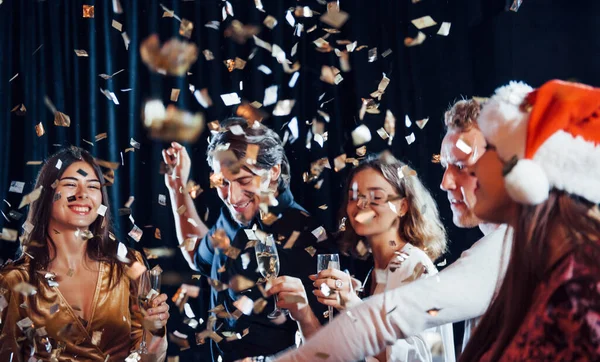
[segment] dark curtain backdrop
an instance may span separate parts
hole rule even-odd
[[[222,35],[233,17],[222,20],[223,0],[161,1],[177,15],[195,23],[191,39],[201,50],[210,49],[216,58],[208,62],[201,53],[187,76],[173,77],[150,72],[140,59],[139,45],[149,34],[158,33],[162,41],[178,36],[179,22],[173,18],[163,18],[159,0],[137,1],[121,0],[123,14],[114,14],[111,0],[4,0],[0,5],[0,194],[3,214],[16,209],[23,195],[8,192],[11,181],[26,181],[24,194],[31,192],[39,166],[27,166],[26,161],[41,161],[62,146],[77,145],[89,150],[98,158],[121,163],[109,192],[113,216],[131,195],[136,198],[131,208],[136,224],[145,231],[139,244],[125,236],[133,226],[125,215],[115,221],[118,237],[132,247],[177,247],[170,207],[158,204],[158,194],[168,195],[159,168],[164,143],[149,139],[139,116],[145,99],[160,98],[167,104],[173,87],[181,90],[176,106],[194,112],[203,112],[208,122],[232,115],[236,107],[226,107],[218,95],[235,92],[248,101],[263,101],[265,87],[279,85],[278,98],[297,100],[290,116],[268,118],[263,122],[283,135],[288,121],[297,116],[300,138],[285,146],[293,172],[291,188],[298,201],[333,231],[345,173],[326,170],[322,175],[324,182],[320,190],[302,181],[302,173],[309,170],[311,162],[323,157],[334,158],[342,153],[356,157],[349,133],[358,125],[361,100],[376,90],[383,73],[392,79],[380,103],[381,115],[366,114],[363,122],[370,127],[374,139],[366,146],[370,153],[390,148],[397,157],[411,164],[437,199],[451,242],[447,262],[451,262],[481,234],[476,230],[459,230],[453,226],[446,196],[439,188],[443,169],[431,161],[443,138],[442,112],[460,97],[489,96],[495,88],[511,80],[523,80],[535,87],[552,78],[571,79],[600,86],[599,2],[583,0],[525,0],[518,13],[509,11],[511,0],[423,0],[415,4],[410,0],[340,0],[340,7],[351,16],[340,32],[327,39],[333,47],[344,48],[335,41],[347,39],[369,47],[350,54],[351,72],[342,73],[344,80],[337,86],[319,80],[322,65],[340,66],[336,54],[316,52],[313,41],[326,34],[317,17],[295,19],[305,25],[299,38],[284,18],[289,7],[309,6],[315,11],[325,13],[324,1],[262,0],[265,12],[257,11],[253,0],[230,0],[235,18],[245,24],[261,25],[267,14],[275,17],[278,23],[272,31],[263,25],[259,38],[280,46],[291,60],[302,65],[296,86],[287,85],[291,78],[268,52],[259,47],[253,59],[247,60],[256,47],[253,40],[241,45]],[[195,144],[188,144],[193,162],[192,177],[205,190],[196,201],[201,216],[208,210],[208,224],[218,217],[220,202],[209,186],[205,151],[209,134],[207,130]],[[191,275],[180,254],[172,258],[152,260],[172,275],[164,290],[172,294],[180,282],[190,282]],[[429,14],[439,25],[422,30],[428,37],[422,45],[406,48],[403,40],[418,33],[410,20]],[[388,109],[396,116],[396,138],[390,147],[377,135]],[[329,136],[323,147],[313,141],[307,149],[306,136],[313,119],[324,123]],[[53,116],[44,103],[45,96],[72,119],[70,128],[53,126]],[[197,89],[208,88],[214,106],[204,110],[188,89],[191,84]],[[244,70],[229,72],[222,61],[238,57],[248,61]],[[13,256],[18,244],[0,241],[2,260]],[[2,216],[0,222],[2,228],[20,229],[25,217],[16,220]],[[206,317],[207,303],[202,296],[192,303],[197,315]],[[452,22],[449,37],[435,34],[442,22]],[[82,18],[82,5],[95,5],[95,18]],[[115,105],[101,93],[100,88],[113,91],[121,104]],[[169,327],[189,334],[193,346],[193,333],[174,320]],[[132,138],[142,146],[134,152],[123,153]],[[33,127],[41,121],[47,133],[38,138]],[[369,63],[368,50],[377,47],[378,59]],[[413,121],[427,117],[431,120],[422,130]],[[204,26],[211,21],[221,22],[219,31]],[[77,57],[73,49],[85,49],[90,57]],[[274,72],[268,76],[256,68],[264,64]],[[98,74],[113,74],[121,69],[125,70],[108,81]],[[404,137],[414,132],[416,141],[409,146]],[[122,32],[111,27],[113,19],[123,24]],[[26,108],[25,114],[10,110],[22,103]],[[162,240],[154,239],[154,227],[162,231]],[[199,361],[207,350],[194,347]],[[409,129],[403,123],[406,114],[414,123]],[[95,136],[106,131],[108,138],[95,142]],[[131,41],[127,50],[121,32],[126,33]],[[329,123],[316,112],[320,110],[330,115]],[[296,56],[290,55],[293,44],[299,43]],[[179,348],[173,344],[169,354],[176,354]],[[306,33],[315,24],[318,29]],[[390,56],[381,55],[390,48]]]

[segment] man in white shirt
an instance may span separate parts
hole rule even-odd
[[[505,272],[510,252],[510,232],[505,225],[484,224],[471,212],[475,201],[474,191],[477,186],[477,179],[467,172],[468,167],[474,164],[485,151],[486,142],[476,123],[481,105],[474,99],[459,101],[445,113],[446,134],[441,145],[441,163],[446,168],[440,187],[447,192],[453,214],[453,221],[458,227],[469,228],[478,226],[485,235],[469,249],[465,251],[457,261],[435,276],[413,282],[401,287],[370,298],[363,303],[345,313],[341,314],[311,337],[303,346],[278,357],[276,361],[354,361],[378,354],[386,345],[436,326],[466,320],[464,346],[477,319],[485,312]]]

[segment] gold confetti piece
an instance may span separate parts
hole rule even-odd
[[[105,132],[103,133],[101,133],[95,136],[95,141],[97,142],[99,141],[107,138],[107,133]]]
[[[54,125],[64,127],[70,127],[70,117],[67,115],[61,112],[57,111],[54,115]]]
[[[92,5],[83,5],[83,18],[94,18],[94,6]]]
[[[421,120],[417,120],[416,122],[417,126],[421,129],[423,129],[429,120],[429,117],[426,118]]]
[[[89,56],[87,52],[87,51],[79,49],[74,49],[74,51],[78,57],[89,57]]]
[[[428,314],[434,317],[437,316],[440,310],[441,309],[436,308],[432,308],[427,311]]]
[[[42,163],[42,161],[28,161],[27,160],[26,165],[41,165]]]
[[[202,107],[206,108],[212,106],[212,100],[209,94],[208,95],[208,90],[209,89],[205,88],[201,90],[195,90],[193,93],[195,97]]]
[[[214,58],[213,52],[208,49],[206,49],[202,52],[205,57],[206,60],[209,61],[213,60]]]
[[[354,130],[353,130],[351,134],[354,146],[359,146],[368,142],[371,141],[371,134],[369,128],[365,125],[360,125]]]
[[[0,235],[0,240],[4,240],[13,242],[17,240],[18,236],[18,231],[13,229],[3,228],[2,227],[2,231]]]
[[[456,143],[456,147],[462,151],[464,153],[468,155],[472,153],[472,147],[468,144],[461,138],[460,137]]]
[[[246,296],[242,295],[240,298],[233,303],[234,306],[245,315],[251,315],[253,311],[254,307],[254,301]]]
[[[170,100],[177,103],[180,92],[180,89],[172,89],[171,92]]]
[[[264,73],[264,74],[269,75],[272,73],[271,69],[264,65],[260,65],[257,69]]]
[[[336,78],[339,74],[339,70],[337,70],[337,68],[330,66],[324,66],[326,65],[322,66],[320,79],[324,82],[332,85],[337,84],[336,82]]]
[[[326,353],[321,352],[317,352],[316,354],[315,352],[315,356],[320,359],[324,359],[324,360],[329,358],[330,355]]]
[[[311,232],[317,239],[318,243],[327,239],[327,234],[323,226],[319,226]]]
[[[153,34],[144,40],[140,46],[140,54],[143,62],[147,65],[150,70],[158,73],[163,72],[170,75],[177,76],[181,76],[186,74],[192,64],[196,62],[198,54],[198,49],[195,44],[179,40],[175,38],[168,41],[161,46],[157,35]]]
[[[334,171],[337,172],[345,168],[346,164],[346,154],[342,154],[334,158]]]
[[[438,31],[437,34],[443,36],[448,36],[450,31],[451,23],[449,22],[443,22]]]
[[[366,210],[364,210],[358,213],[355,218],[356,221],[363,224],[369,224],[376,215],[374,211],[370,209]]]
[[[266,42],[254,35],[253,38],[255,42],[256,45],[269,51],[270,52],[272,52],[272,45]]]
[[[130,40],[126,32],[123,32],[121,35],[126,49],[127,51],[130,43]]]
[[[182,18],[179,30],[179,34],[189,39],[193,30],[194,26],[192,22],[186,19]]]
[[[359,240],[359,241],[356,246],[356,250],[359,256],[363,257],[367,255],[370,251],[362,240]]]
[[[192,114],[184,111],[171,104],[165,109],[161,101],[156,100],[146,102],[144,109],[144,125],[150,132],[150,137],[157,140],[169,141],[194,142],[200,135],[204,127],[204,117],[202,113],[198,113]]]
[[[278,101],[272,113],[274,117],[275,116],[286,116],[290,114],[292,109],[293,108],[295,104],[295,100],[293,99],[289,99],[287,100],[282,100]]]
[[[120,0],[112,0],[112,2],[113,12],[116,14],[122,14],[123,12],[122,6],[121,5]]]
[[[25,282],[20,282],[13,287],[13,291],[21,294],[24,296],[31,296],[36,294],[37,292],[37,288],[30,284]]]
[[[112,27],[119,31],[120,33],[122,30],[122,24],[119,22],[113,19],[112,22]]]
[[[337,29],[341,28],[348,19],[349,15],[343,11],[339,11],[332,10],[334,11],[329,11],[324,14],[320,17],[320,21],[321,21]]]
[[[100,88],[101,93],[103,93],[106,97],[108,99],[112,101],[117,105],[119,105],[120,104],[114,92],[111,91],[107,89],[107,90]]]
[[[231,92],[233,93],[223,94],[220,96],[226,106],[229,106],[242,103],[240,98],[236,92]]]
[[[268,15],[263,22],[264,25],[270,29],[272,29],[278,24],[277,19],[270,15]]]
[[[523,0],[514,0],[510,8],[510,11],[517,12],[518,12],[519,9],[521,5]]]
[[[377,60],[377,48],[375,47],[376,48],[369,49],[368,54],[368,62],[373,62]]]
[[[218,292],[228,289],[228,288],[227,284],[225,284],[218,280],[210,279],[212,278],[207,278],[208,283]]]
[[[97,347],[100,342],[102,334],[102,331],[94,331],[92,335],[91,343]]]
[[[241,275],[235,275],[230,279],[229,284],[230,289],[238,293],[251,288],[255,286],[255,282]]]
[[[135,224],[128,234],[128,236],[129,236],[137,242],[139,242],[140,241],[143,234],[143,231],[137,226]]]
[[[387,74],[383,73],[383,77],[378,86],[378,90],[370,94],[371,98],[376,98],[381,101],[381,98],[386,89],[389,84],[390,80],[386,75]]]
[[[423,32],[419,31],[417,37],[415,38],[407,37],[404,39],[404,43],[406,47],[411,47],[416,46],[421,44],[426,40],[426,36]]]
[[[314,247],[310,246],[304,249],[304,250],[310,254],[312,258],[313,256],[314,258],[314,254],[315,255],[317,251]]]
[[[27,112],[26,112],[27,110],[23,103],[19,105],[15,106],[11,111],[11,112],[15,112],[17,116],[25,116]]]
[[[429,27],[433,26],[438,24],[430,17],[432,16],[423,16],[423,17],[411,20],[412,24],[420,30]]]
[[[388,139],[389,138],[389,134],[386,132],[384,128],[379,128],[377,131],[378,135],[384,140]]]
[[[43,125],[41,122],[35,126],[36,135],[39,137],[40,137],[45,134],[45,130]]]
[[[244,69],[246,65],[246,61],[238,57],[234,58],[236,59],[229,59],[224,61],[224,62],[227,67],[229,72],[231,72],[236,69]]]
[[[413,143],[416,139],[414,133],[409,134],[411,135],[405,136],[405,138],[406,140],[409,145]]]
[[[363,102],[361,108],[359,112],[359,119],[362,120],[364,119],[365,113],[374,114],[379,114],[380,112],[378,108],[380,103],[376,103],[373,99],[364,99],[363,97],[362,102]]]
[[[34,190],[30,193],[24,196],[18,208],[19,209],[20,209],[25,206],[32,203],[37,200],[40,197],[43,187],[42,185]]]
[[[258,34],[260,30],[259,26],[251,25],[245,25],[237,20],[233,20],[228,28],[224,32],[224,36],[230,38],[239,44],[245,44],[247,40]],[[265,18],[265,23],[267,20]],[[276,25],[276,19],[275,22]]]
[[[397,171],[399,178],[415,176],[417,175],[417,172],[409,167],[408,165],[403,165],[405,166],[400,167]]]
[[[11,181],[9,192],[20,193],[22,193],[25,184],[24,182],[16,181]],[[9,206],[10,208],[10,203]]]
[[[26,317],[26,318],[20,320],[16,323],[19,328],[21,331],[25,331],[30,328],[34,328],[34,326],[33,322],[30,318]]]

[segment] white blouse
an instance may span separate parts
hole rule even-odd
[[[373,294],[384,294],[383,303],[384,310],[390,310],[394,307],[402,309],[401,305],[396,306],[391,299],[387,297],[386,292],[411,282],[417,279],[435,277],[437,270],[430,259],[424,251],[407,243],[397,255],[390,262],[385,270],[374,270],[376,286]],[[443,359],[435,359],[450,362],[455,362],[452,324],[447,324],[429,329],[404,339],[399,339],[392,345],[386,347],[387,362],[432,362],[432,349],[439,351],[439,341],[443,346]],[[366,362],[378,362],[374,357],[367,357]]]

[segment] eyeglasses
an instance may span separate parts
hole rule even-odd
[[[393,194],[388,194],[381,190],[372,190],[366,195],[359,194],[356,190],[349,190],[349,200],[357,201],[359,207],[364,207],[368,205],[376,205],[378,206],[386,204],[389,202],[399,200],[403,198],[402,196]]]

